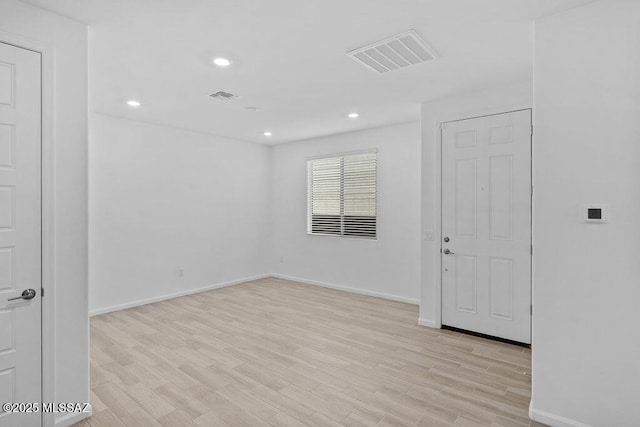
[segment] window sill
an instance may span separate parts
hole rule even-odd
[[[341,235],[329,234],[313,233],[307,232],[307,236],[327,237],[331,238],[340,239],[359,240],[376,241],[378,240],[377,236],[375,237],[353,236],[343,236]]]

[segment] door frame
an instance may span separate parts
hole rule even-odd
[[[530,110],[531,114],[532,126],[534,119],[534,115],[533,107],[529,104],[517,104],[508,106],[492,108],[484,110],[475,111],[459,114],[453,113],[439,117],[434,120],[436,126],[434,127],[436,146],[436,171],[435,224],[434,236],[438,239],[438,243],[435,247],[435,263],[436,299],[435,328],[442,328],[442,255],[441,251],[443,238],[442,229],[442,166],[443,147],[442,134],[443,125],[447,123],[526,110]],[[533,186],[534,171],[533,144],[533,134],[531,140],[531,182]],[[532,193],[531,204],[531,243],[533,246],[533,225],[534,199]],[[531,254],[530,289],[531,294],[533,294],[533,254]],[[531,315],[531,327],[533,330],[533,315]],[[531,334],[532,338],[531,346],[533,344],[533,334]]]
[[[36,52],[41,55],[41,277],[41,286],[46,298],[41,295],[41,402],[55,402],[55,298],[55,214],[55,158],[54,154],[55,140],[55,130],[54,126],[55,108],[54,76],[55,50],[53,46],[18,35],[0,30],[0,42],[20,48]],[[56,422],[54,413],[42,414],[41,422],[43,426],[53,426]],[[64,419],[58,419],[59,424]]]

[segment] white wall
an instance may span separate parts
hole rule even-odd
[[[420,324],[433,327],[440,327],[440,249],[439,198],[440,172],[439,123],[454,120],[526,108],[531,108],[533,91],[531,81],[518,84],[505,86],[483,91],[438,100],[422,105],[422,149],[421,210],[422,232],[429,231],[434,233],[434,240],[421,240],[421,282],[420,305]]]
[[[45,374],[44,381],[45,398],[54,402],[87,402],[89,397],[88,358],[87,275],[87,29],[84,25],[13,0],[0,0],[0,41],[9,39],[21,45],[20,39],[27,39],[54,49],[53,87],[47,88],[49,81],[45,77],[45,91],[50,90],[54,92],[52,125],[53,131],[54,182],[46,180],[43,189],[54,188],[55,203],[52,227],[55,234],[55,249],[52,282],[47,281],[46,295],[42,302],[45,306],[44,331],[50,334],[44,337]],[[65,425],[79,418],[58,413],[55,418],[58,425]],[[56,311],[52,328],[47,316],[54,306]],[[46,425],[51,425],[52,417],[45,416]],[[49,113],[49,105],[45,105],[45,115]],[[47,138],[51,129],[44,127]],[[45,146],[45,160],[50,147]],[[43,218],[46,224],[52,218]],[[54,348],[47,347],[54,342]]]
[[[268,147],[199,133],[94,114],[90,115],[90,312],[97,313],[160,299],[173,295],[190,293],[198,289],[244,280],[268,273],[270,176]],[[178,277],[178,269],[184,269],[184,277]]]
[[[419,123],[405,124],[279,145],[272,148],[272,219],[272,271],[278,275],[357,291],[417,303],[419,292],[419,188],[420,164]],[[370,148],[378,148],[378,239],[372,240],[307,235],[307,159],[314,156],[335,154]]]
[[[640,270],[640,51],[640,1],[609,0],[597,2],[537,21],[535,33],[535,137],[534,277],[533,380],[532,415],[538,420],[556,425],[637,426],[640,419]],[[579,206],[596,202],[610,205],[610,223],[606,225],[587,225],[579,221]]]

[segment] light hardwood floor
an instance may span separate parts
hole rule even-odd
[[[91,399],[95,415],[78,425],[95,427],[102,426],[336,426],[403,425],[436,426],[456,425],[533,426],[527,416],[530,393],[530,351],[523,348],[448,331],[417,326],[418,311],[416,306],[270,278],[99,316],[91,318]]]

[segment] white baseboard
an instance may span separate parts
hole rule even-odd
[[[420,318],[419,317],[418,324],[421,326],[423,326],[436,329],[440,329],[440,326],[434,321],[428,319]]]
[[[535,409],[533,405],[533,401],[531,401],[529,408],[529,418],[535,421],[555,427],[591,427],[590,425],[574,420],[570,419],[541,410]]]
[[[179,292],[135,301],[123,304],[91,310],[89,315],[94,316],[153,303],[221,288],[269,277],[273,277],[338,290],[369,296],[376,297],[399,302],[408,303],[414,305],[419,305],[419,300],[415,299],[361,289],[312,280],[273,273],[249,277],[189,290]],[[434,322],[432,326],[428,323],[423,326],[436,327]]]
[[[384,293],[383,293],[366,290],[358,288],[354,288],[335,284],[284,275],[273,273],[270,276],[275,278],[293,281],[337,290],[385,299],[393,301],[406,303],[414,305],[419,305],[419,299],[408,298]]]
[[[262,275],[254,276],[216,284],[210,285],[204,287],[192,289],[170,294],[166,294],[161,296],[144,299],[118,305],[96,309],[89,312],[89,316],[94,316],[144,305],[167,300],[180,297],[199,293],[243,283],[255,280],[266,278],[272,276],[269,274],[264,274]]]
[[[91,408],[89,412],[85,412],[71,413],[65,415],[55,420],[55,427],[66,427],[71,426],[79,422],[84,419],[88,418],[92,415]]]

